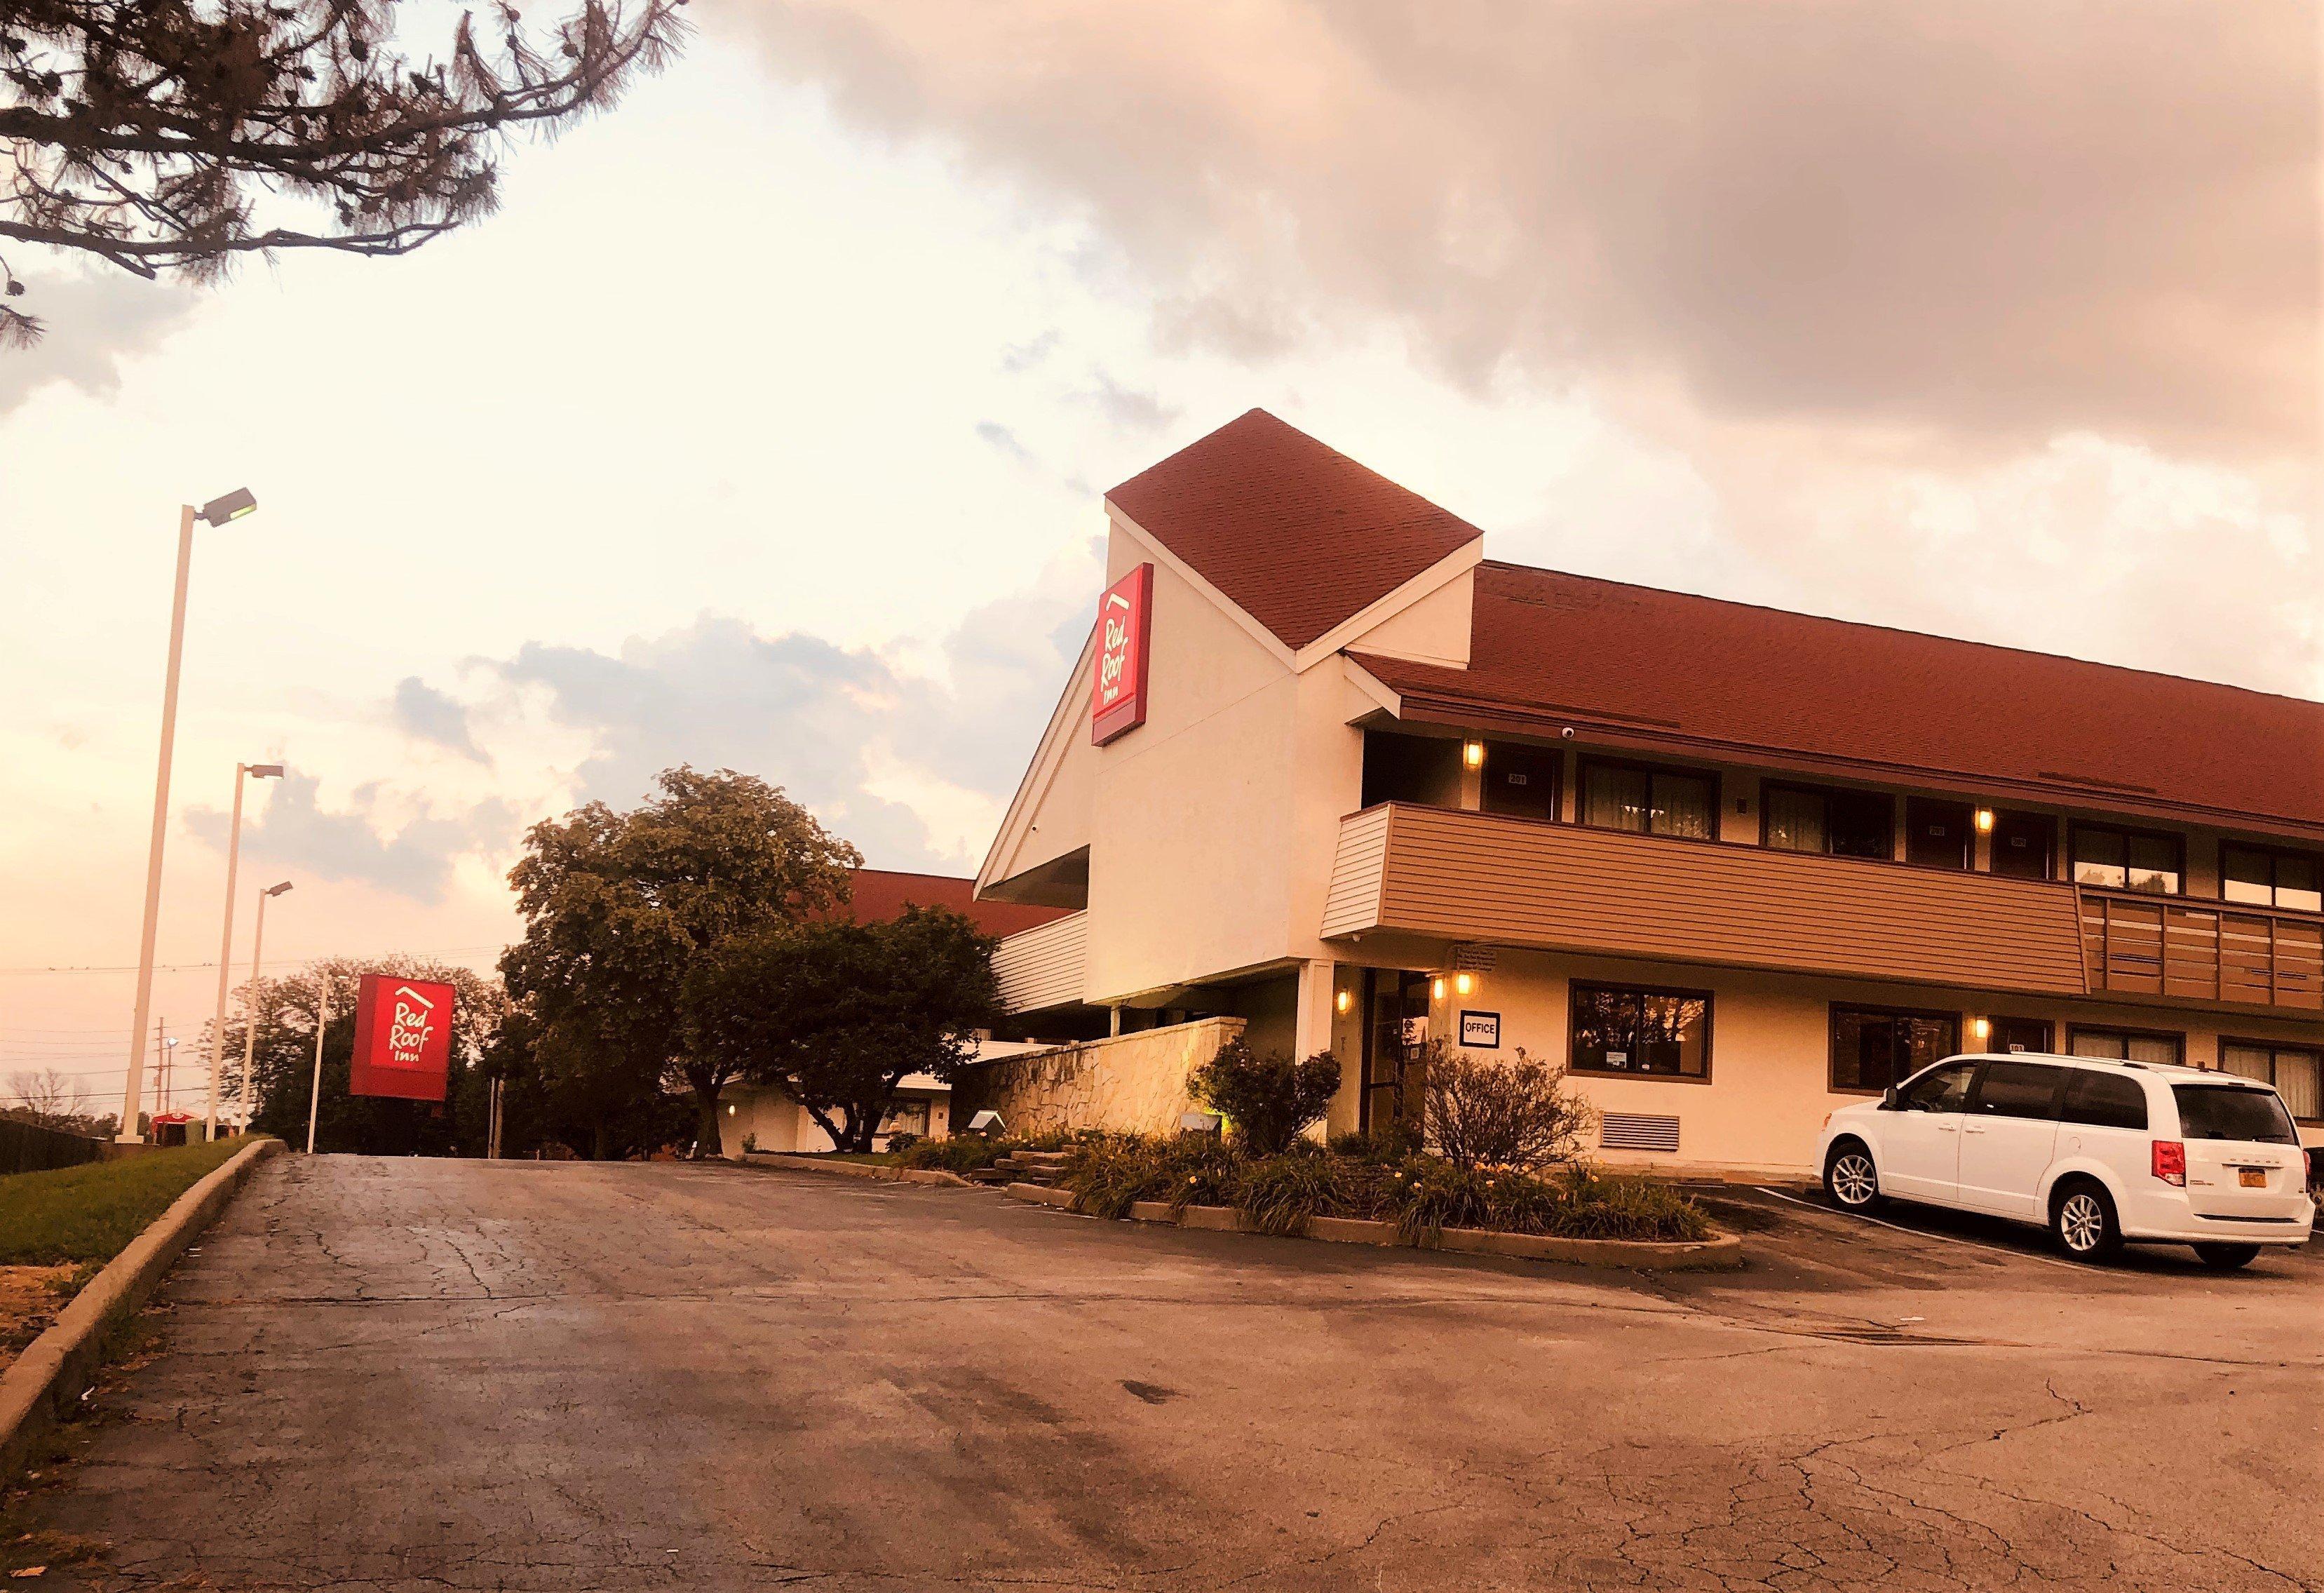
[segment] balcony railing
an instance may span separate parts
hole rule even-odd
[[[2088,978],[2091,990],[2324,1012],[2324,916],[2082,887],[2078,892]]]
[[[1381,930],[1496,944],[2058,996],[2106,996],[2316,1012],[2324,960],[2324,917],[2194,903],[1981,874],[1632,833],[1391,802],[1344,818],[1320,933],[1328,940]]]

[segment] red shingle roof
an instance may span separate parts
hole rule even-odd
[[[1112,489],[1108,501],[1292,649],[1304,646],[1481,535],[1478,529],[1259,409],[1254,409]]]
[[[1068,909],[975,899],[973,879],[872,869],[853,870],[852,916],[859,922],[881,922],[899,917],[908,905],[947,908],[967,916],[983,934],[1004,937],[1067,915]]]
[[[2157,803],[2324,826],[2324,704],[2124,668],[1489,561],[1478,567],[1471,665],[1465,670],[1355,654],[1360,663],[1393,690],[1447,705],[1540,709],[1603,725],[1628,718],[1638,734],[2043,786],[2097,805]]]

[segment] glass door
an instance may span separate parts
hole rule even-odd
[[[1363,1086],[1360,1100],[1360,1128],[1367,1134],[1383,1134],[1407,1125],[1416,1127],[1421,1108],[1421,1071],[1416,1054],[1427,1037],[1430,975],[1424,973],[1388,969],[1367,969],[1365,975],[1368,1021],[1364,1031]]]

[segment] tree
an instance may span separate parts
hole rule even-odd
[[[699,1153],[717,1153],[721,1090],[735,1075],[729,1062],[687,1047],[680,1008],[681,987],[692,960],[736,937],[796,922],[844,904],[860,856],[776,787],[728,770],[706,774],[681,765],[657,777],[660,795],[626,814],[596,801],[527,832],[527,856],[510,873],[527,926],[524,939],[501,959],[510,990],[530,1011],[543,1073],[569,1097],[589,1096],[607,1104],[640,1100],[668,1081],[694,1092]]]
[[[0,14],[0,237],[86,252],[149,279],[167,271],[212,280],[246,253],[321,247],[369,255],[400,255],[496,208],[498,152],[506,134],[520,126],[555,129],[613,103],[636,72],[660,69],[683,41],[682,0],[592,0],[543,34],[526,32],[513,5],[496,4],[482,28],[462,12],[443,58],[414,60],[395,45],[399,0],[12,0]],[[0,343],[32,341],[42,329],[36,319],[0,302]],[[0,261],[7,297],[23,292]]]
[[[465,1123],[456,1110],[466,1076],[482,1060],[507,1011],[507,998],[499,983],[468,968],[407,957],[368,959],[329,959],[256,984],[245,1006],[255,1024],[252,1077],[255,1107],[252,1129],[304,1146],[314,1074],[316,1015],[318,1000],[327,996],[328,1019],[324,1033],[322,1089],[317,1121],[318,1150],[379,1154],[447,1154],[481,1150],[482,1122]],[[349,1094],[358,982],[365,973],[448,983],[456,987],[446,1106]],[[239,1098],[246,1020],[231,1016],[225,1030],[219,1091],[221,1102]],[[206,1024],[196,1051],[207,1055]]]
[[[976,1031],[991,1027],[1001,1009],[991,959],[997,942],[955,912],[911,906],[894,921],[867,924],[845,921],[813,922],[740,938],[706,955],[686,983],[685,1004],[691,1048],[735,1075],[779,1086],[805,1107],[841,1151],[868,1151],[904,1077],[927,1073],[948,1080],[974,1051]]]
[[[52,1067],[43,1070],[23,1070],[12,1072],[7,1079],[5,1098],[0,1101],[14,1116],[38,1125],[63,1128],[79,1123],[86,1093],[72,1076]]]

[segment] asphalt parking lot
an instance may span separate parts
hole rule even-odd
[[[715,1166],[543,1164],[285,1157],[267,1166],[163,1293],[152,1352],[106,1383],[62,1462],[11,1508],[6,1564],[51,1563],[28,1587],[495,1588],[646,1587],[1933,1589],[2021,1586],[2236,1590],[2324,1588],[2324,1267],[2313,1247],[2223,1277],[2165,1250],[2092,1272],[1998,1226],[1932,1215],[1882,1227],[1766,1191],[1711,1194],[1754,1252],[1743,1273],[1651,1276],[1100,1223],[976,1192]]]

